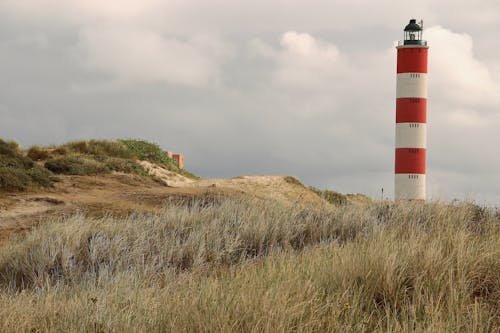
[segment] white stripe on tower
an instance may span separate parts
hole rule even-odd
[[[426,123],[396,123],[396,148],[409,148],[407,147],[416,148],[426,148]]]
[[[396,98],[427,98],[427,73],[398,73],[397,76],[397,89]]]
[[[395,181],[396,185],[395,190],[395,198],[403,199],[422,200],[426,199],[425,193],[426,181],[426,174],[395,174]]]

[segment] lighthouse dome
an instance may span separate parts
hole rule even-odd
[[[422,31],[422,27],[416,22],[416,19],[411,19],[409,23],[405,28],[404,31]]]

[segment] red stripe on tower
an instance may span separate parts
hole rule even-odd
[[[398,48],[397,52],[398,54],[397,73],[427,73],[428,62],[428,58],[427,56],[428,52],[428,48],[415,48]]]
[[[426,123],[426,119],[427,99],[423,98],[397,98],[396,103],[396,123]]]
[[[425,174],[426,162],[426,148],[396,148],[396,157],[395,170],[396,174]]]
[[[396,138],[395,161],[395,200],[425,200],[426,196],[425,182],[426,168],[426,126],[428,50],[427,42],[422,40],[423,24],[418,24],[413,18],[404,29],[404,39],[397,47],[397,81],[396,104]]]

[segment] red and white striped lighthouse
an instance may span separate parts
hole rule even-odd
[[[397,77],[396,110],[395,159],[395,200],[426,200],[426,120],[427,98],[427,77],[428,49],[427,42],[422,39],[423,23],[418,24],[413,18],[404,29],[404,39],[397,47]]]

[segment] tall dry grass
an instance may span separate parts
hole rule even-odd
[[[486,208],[467,203],[452,205],[439,203],[390,205],[377,203],[365,206],[344,206],[321,211],[305,207],[285,207],[273,203],[248,200],[228,200],[212,205],[167,206],[159,215],[135,215],[125,219],[108,218],[92,219],[79,215],[43,224],[22,238],[12,240],[0,249],[0,332],[77,332],[288,332],[292,331],[365,332],[494,332],[499,330],[500,318],[500,214],[492,208]]]

